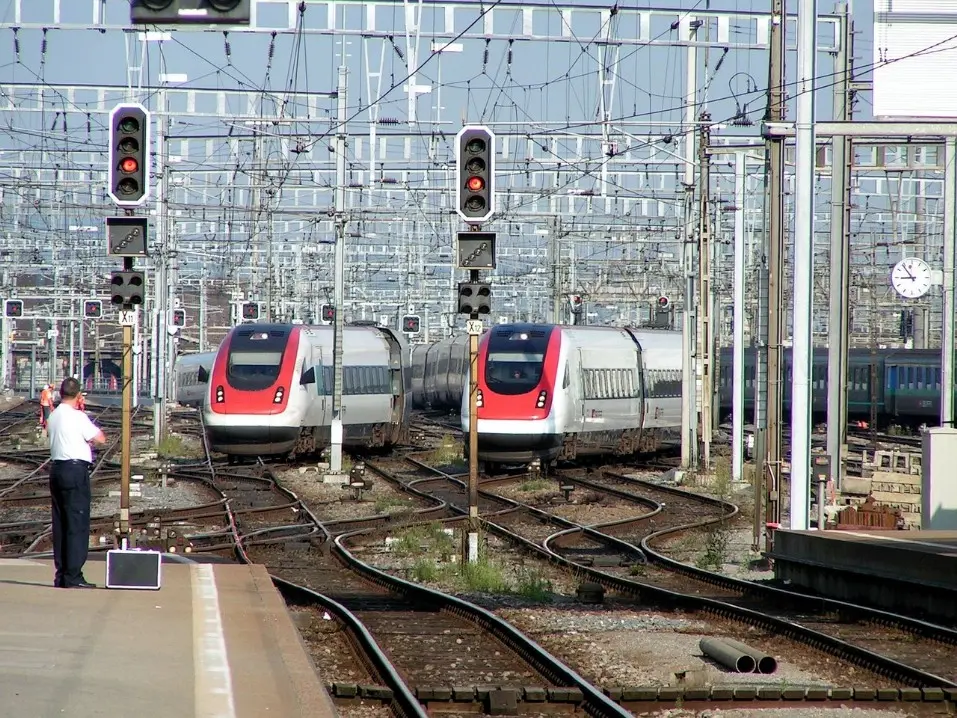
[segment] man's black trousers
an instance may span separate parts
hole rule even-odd
[[[82,571],[88,555],[90,528],[91,494],[90,481],[90,464],[84,461],[53,461],[50,476],[50,486],[52,501],[52,521],[54,556],[56,570],[55,585],[65,587],[76,585],[85,581]]]

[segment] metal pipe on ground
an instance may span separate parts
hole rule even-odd
[[[754,672],[756,665],[755,659],[746,653],[735,648],[726,643],[722,639],[710,638],[702,638],[699,642],[699,648],[705,655],[723,665],[739,673],[750,673]]]
[[[756,672],[763,674],[771,674],[775,672],[777,667],[777,663],[775,658],[759,650],[739,641],[729,638],[722,639],[727,645],[748,655],[754,659],[756,667]]]

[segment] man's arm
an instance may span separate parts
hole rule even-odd
[[[106,443],[106,439],[105,435],[100,428],[95,425],[85,414],[80,414],[87,419],[87,425],[84,429],[83,435],[85,441],[94,443],[98,445],[103,445]]]

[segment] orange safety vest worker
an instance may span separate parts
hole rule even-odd
[[[53,392],[50,385],[45,385],[40,394],[40,417],[41,425],[45,427],[48,418],[53,409]]]
[[[84,396],[86,396],[82,393],[78,395],[77,400],[76,408],[80,411],[86,411]]]

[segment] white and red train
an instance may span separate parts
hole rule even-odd
[[[207,358],[198,355],[177,374],[177,397],[187,399],[196,395],[196,384],[205,385],[202,394],[203,418],[210,449],[224,454],[250,456],[315,452],[329,445],[331,437],[333,371],[333,327],[284,324],[245,324],[234,327],[225,337],[210,365]],[[380,326],[344,326],[342,395],[343,445],[347,447],[387,447],[404,440],[408,429],[408,396],[410,381],[407,344],[401,333]]]
[[[625,454],[656,447],[663,441],[680,438],[682,383],[682,357],[680,332],[606,327],[516,324],[494,326],[481,336],[478,359],[478,415],[479,457],[486,465],[525,463],[537,459],[545,463],[586,454]],[[412,346],[412,407],[461,410],[463,432],[469,426],[468,365],[468,337],[456,337],[435,344]]]

